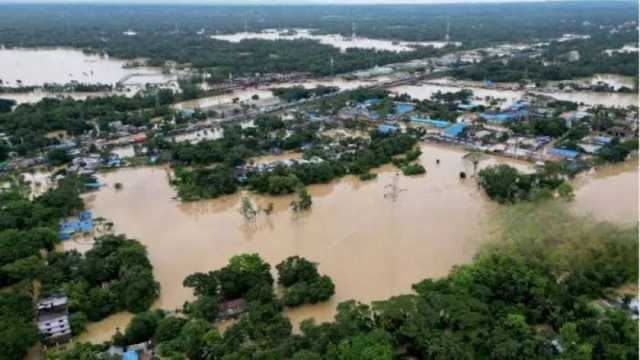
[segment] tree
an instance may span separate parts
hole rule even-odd
[[[62,149],[53,149],[47,153],[47,160],[51,166],[59,166],[67,163],[71,161],[71,157],[67,152],[66,150]]]
[[[498,165],[484,169],[479,172],[479,183],[484,189],[489,197],[502,203],[507,202],[513,202],[520,197],[518,184],[521,180],[518,170],[508,165]]]
[[[475,151],[467,153],[462,158],[470,162],[473,166],[473,174],[475,177],[477,170],[477,169],[481,161],[485,160],[487,157],[484,153]]]
[[[278,273],[278,283],[285,287],[291,286],[298,282],[307,282],[316,280],[319,276],[317,270],[317,264],[311,262],[300,256],[291,256],[286,259],[277,265],[276,266]]]
[[[246,223],[252,224],[255,223],[256,217],[258,212],[255,208],[251,200],[248,196],[243,196],[241,199],[241,206],[239,210],[240,213],[244,219]]]
[[[156,332],[158,324],[162,317],[161,311],[149,311],[136,314],[129,323],[126,328],[124,335],[125,340],[128,345],[144,342],[150,340]]]
[[[305,187],[299,186],[296,191],[296,198],[298,199],[292,201],[290,205],[292,210],[295,212],[298,212],[309,209],[312,205],[312,198],[308,193]]]

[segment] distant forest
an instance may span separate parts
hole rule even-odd
[[[208,35],[245,31],[257,31],[273,28],[308,28],[320,33],[335,33],[350,35],[355,21],[358,35],[374,38],[414,41],[444,40],[448,20],[452,40],[462,42],[465,48],[475,48],[493,43],[546,40],[560,37],[564,33],[602,33],[600,26],[618,25],[636,19],[638,2],[613,1],[608,2],[558,2],[527,4],[474,4],[371,6],[216,6],[102,5],[0,5],[0,44],[10,47],[67,46],[90,50],[128,59],[143,57],[158,65],[168,60],[191,64],[221,77],[228,73],[243,74],[274,72],[309,71],[318,75],[330,75],[329,58],[334,57],[336,73],[442,54],[452,50],[425,48],[412,52],[401,53],[356,49],[341,53],[338,49],[309,40],[283,41],[250,40],[234,43],[211,39]],[[136,32],[137,36],[127,36],[122,33],[130,29]],[[633,37],[637,43],[637,31]]]

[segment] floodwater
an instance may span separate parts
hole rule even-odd
[[[341,90],[348,90],[363,86],[371,85],[380,82],[388,81],[390,77],[382,76],[367,81],[359,80],[347,80],[340,78],[334,78],[314,80],[308,80],[297,82],[287,82],[266,86],[250,87],[243,89],[236,90],[232,92],[220,95],[216,95],[177,103],[175,107],[179,109],[202,109],[220,105],[232,103],[234,98],[238,98],[238,102],[247,103],[252,103],[263,102],[266,100],[274,100],[276,99],[271,90],[271,88],[301,86],[307,88],[314,88],[320,85],[337,87]],[[258,95],[258,100],[252,100],[253,95]]]
[[[291,32],[284,30],[280,30],[270,29],[259,33],[253,32],[246,32],[222,35],[212,35],[211,38],[231,42],[239,42],[246,39],[277,40],[285,40],[306,39],[315,40],[323,44],[330,45],[341,50],[343,52],[350,48],[355,48],[381,50],[399,52],[413,51],[416,46],[442,48],[449,43],[444,41],[420,42],[394,41],[389,40],[373,39],[355,36],[355,38],[347,37],[337,34],[313,35],[309,29],[296,29]],[[462,43],[450,43],[458,46]]]
[[[166,309],[178,308],[192,297],[191,290],[182,286],[183,279],[191,273],[212,270],[225,266],[231,256],[244,253],[258,253],[273,266],[289,256],[300,255],[320,264],[319,271],[332,277],[336,285],[336,295],[326,303],[304,307],[286,312],[294,323],[313,316],[318,321],[331,320],[338,302],[350,299],[369,302],[410,291],[411,284],[428,277],[436,278],[446,275],[454,265],[468,263],[491,230],[489,222],[495,205],[487,200],[471,179],[462,182],[458,176],[460,171],[471,173],[471,165],[462,159],[464,152],[450,147],[423,145],[421,160],[428,173],[422,176],[397,178],[397,202],[388,197],[397,170],[391,166],[379,168],[377,179],[364,183],[351,176],[328,184],[310,186],[309,191],[313,198],[313,207],[309,212],[295,216],[288,210],[292,196],[273,197],[250,195],[254,202],[263,207],[273,202],[274,212],[269,216],[261,215],[255,224],[246,224],[239,213],[240,194],[212,200],[184,203],[174,200],[175,192],[168,183],[168,169],[160,167],[132,168],[101,174],[98,179],[107,185],[86,198],[86,202],[96,216],[102,216],[115,223],[115,231],[139,240],[147,247],[155,276],[161,284],[161,295],[155,306]],[[481,165],[508,162],[524,170],[528,164],[492,157]],[[100,341],[105,336],[83,335],[83,340]],[[116,191],[112,185],[121,181],[123,188]],[[281,159],[295,154],[284,154],[267,160]],[[436,158],[441,160],[440,166],[435,164]]]
[[[9,49],[0,47],[0,77],[3,81],[2,86],[17,87],[21,85],[26,86],[38,86],[48,83],[54,83],[63,84],[75,81],[82,83],[103,84],[114,84],[128,76],[134,74],[157,75],[144,80],[149,82],[158,81],[158,77],[161,73],[161,69],[148,67],[125,68],[126,61],[93,54],[86,54],[79,50],[63,48],[47,48],[37,49],[15,48]]]
[[[604,83],[610,86],[615,90],[618,90],[622,87],[626,87],[630,89],[634,89],[635,83],[634,78],[629,76],[624,76],[613,74],[597,74],[587,80],[590,84],[595,85],[599,83]]]
[[[622,163],[603,166],[580,178],[576,183],[574,207],[578,213],[592,215],[595,219],[610,222],[628,224],[638,223],[639,217],[639,189],[640,188],[638,158]]]
[[[248,194],[256,205],[264,208],[272,202],[275,211],[270,215],[260,215],[255,224],[246,224],[239,213],[241,193],[218,199],[184,203],[174,200],[175,192],[168,183],[169,169],[162,167],[128,168],[98,175],[106,186],[86,197],[86,204],[94,213],[115,223],[115,231],[139,240],[147,247],[156,278],[161,283],[161,294],[154,306],[170,310],[178,308],[192,297],[191,290],[182,286],[183,279],[191,273],[216,269],[225,266],[231,256],[246,253],[257,253],[273,266],[290,255],[300,255],[320,264],[319,271],[332,277],[336,285],[336,295],[328,302],[286,310],[294,325],[311,316],[320,322],[332,319],[337,303],[350,299],[369,302],[408,292],[412,284],[427,277],[436,278],[444,276],[456,265],[469,262],[480,246],[494,234],[492,218],[497,205],[489,201],[471,179],[462,182],[458,177],[459,171],[472,172],[471,165],[462,159],[464,152],[453,147],[424,144],[420,160],[427,170],[427,175],[412,177],[396,176],[397,170],[391,165],[377,169],[378,178],[367,182],[349,176],[328,184],[310,186],[309,191],[314,200],[310,212],[295,216],[288,210],[292,196],[271,197]],[[572,206],[581,213],[591,213],[598,219],[619,222],[638,221],[638,169],[636,161],[604,167],[577,180],[575,201]],[[130,318],[130,314],[119,314],[89,327],[89,331],[79,338],[84,341],[102,342],[114,333],[116,327],[124,328]],[[532,171],[530,164],[502,158],[488,158],[480,167],[506,162],[522,171]],[[295,152],[257,159],[261,162],[298,157]],[[63,249],[86,249],[86,243],[64,242]],[[390,196],[396,178],[397,201]],[[124,188],[116,191],[112,185],[120,181]]]
[[[122,312],[115,314],[108,317],[99,322],[91,323],[88,324],[85,330],[80,336],[76,338],[76,342],[87,342],[100,343],[111,340],[112,336],[115,335],[118,329],[123,333],[126,327],[126,326],[133,317],[133,314],[128,312]]]
[[[398,94],[407,93],[412,97],[421,100],[430,98],[436,91],[447,92],[455,92],[464,89],[471,89],[474,93],[474,97],[484,98],[488,96],[495,98],[502,98],[507,100],[501,106],[508,106],[525,95],[527,91],[492,89],[470,86],[463,86],[423,84],[424,85],[406,85],[394,87],[388,90]],[[528,91],[529,92],[536,94],[549,96],[559,100],[565,100],[592,106],[601,105],[613,107],[618,107],[637,106],[638,102],[638,94],[595,92],[579,91],[581,92],[567,92],[541,93],[534,91]]]

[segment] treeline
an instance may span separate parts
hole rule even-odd
[[[609,54],[605,51],[619,49],[628,44],[638,44],[638,35],[636,30],[628,28],[615,34],[610,34],[604,31],[591,34],[591,38],[566,41],[553,41],[544,49],[540,58],[520,57],[509,59],[506,64],[500,59],[492,59],[483,61],[479,63],[453,69],[453,76],[459,79],[468,79],[476,81],[490,80],[497,82],[517,82],[525,80],[541,82],[547,81],[570,80],[592,76],[596,74],[616,74],[638,78],[638,72],[637,53],[613,52]],[[577,52],[578,58],[570,59],[570,52]]]
[[[275,88],[271,89],[272,93],[276,96],[283,100],[288,102],[292,102],[313,97],[321,96],[339,91],[339,87],[325,86],[320,85],[312,89],[307,89],[302,86],[298,86],[283,88]]]
[[[0,345],[0,358],[22,360],[27,352],[40,338],[33,317],[33,309],[38,298],[56,294],[64,294],[69,297],[70,325],[75,335],[82,332],[87,321],[96,321],[114,313],[125,310],[136,312],[147,310],[158,294],[158,284],[154,281],[151,269],[144,246],[123,236],[106,235],[96,238],[94,247],[83,255],[76,251],[56,252],[53,247],[59,242],[57,230],[61,221],[83,209],[83,203],[79,195],[87,180],[83,178],[67,177],[59,181],[57,187],[32,200],[28,199],[27,194],[19,185],[0,192],[0,289]]]
[[[6,46],[71,46],[92,48],[98,50],[106,46],[122,52],[137,45],[141,51],[155,50],[165,52],[164,46],[155,46],[156,42],[148,42],[150,36],[163,36],[186,47],[200,46],[200,38],[217,33],[235,33],[245,31],[245,19],[248,31],[289,28],[310,28],[322,33],[337,33],[350,37],[352,21],[357,22],[357,36],[414,41],[435,41],[444,40],[449,20],[451,39],[475,46],[497,41],[518,42],[524,39],[555,39],[566,33],[598,33],[600,25],[609,26],[637,20],[632,16],[638,12],[638,3],[628,2],[596,3],[572,1],[567,3],[521,4],[470,4],[464,7],[453,4],[362,6],[308,6],[302,7],[280,6],[175,6],[67,5],[57,4],[44,6],[24,5],[4,5],[0,14],[0,25],[5,29],[3,40]],[[121,33],[129,29],[135,30],[137,36],[126,36]],[[64,20],[50,15],[53,13],[65,13]],[[181,56],[180,47],[171,46],[180,52],[175,56]],[[482,19],[482,26],[478,26],[478,19]],[[101,38],[110,40],[100,42]]]
[[[305,360],[312,359],[372,359],[389,360],[399,358],[445,359],[634,359],[638,357],[638,325],[629,312],[622,309],[629,298],[623,298],[621,307],[602,307],[596,300],[609,297],[616,299],[621,296],[606,290],[638,281],[638,228],[622,229],[574,217],[554,202],[543,206],[524,204],[511,207],[500,216],[501,231],[498,239],[479,254],[471,264],[454,267],[448,276],[438,280],[426,279],[415,284],[411,293],[396,296],[368,305],[350,301],[339,303],[334,321],[319,323],[309,318],[301,323],[299,333],[293,334],[291,322],[282,314],[283,307],[276,302],[266,264],[251,256],[243,255],[228,265],[251,274],[261,290],[248,290],[256,300],[248,302],[247,313],[221,332],[201,318],[172,316],[159,311],[136,316],[123,335],[130,343],[152,339],[156,347],[156,353],[164,357],[196,360],[213,358],[230,359],[264,358]],[[50,355],[50,359],[63,360],[98,356],[106,347],[80,344],[65,352]],[[207,274],[191,278],[199,292],[215,291],[226,285],[211,281]]]

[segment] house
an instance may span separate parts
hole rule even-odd
[[[427,117],[423,117],[416,115],[410,117],[410,120],[412,124],[417,125],[427,125],[442,129],[449,127],[452,123],[448,121],[439,119],[431,119],[428,115]]]
[[[378,124],[377,131],[380,133],[386,134],[390,134],[398,132],[400,129],[398,126],[389,124],[380,124],[379,126]]]
[[[547,152],[547,154],[552,156],[554,157],[566,159],[574,159],[578,157],[579,153],[576,151],[566,149],[554,148],[550,148]]]
[[[462,132],[466,126],[465,124],[461,123],[456,123],[447,128],[442,132],[442,136],[449,138],[455,138],[459,136]]]
[[[84,211],[79,214],[78,220],[72,220],[64,221],[61,223],[58,235],[61,240],[67,240],[71,238],[71,236],[77,233],[84,233],[91,232],[93,228],[92,213],[89,211]]]
[[[246,304],[245,300],[241,299],[235,299],[237,300],[232,300],[225,302],[221,304],[220,309],[217,316],[217,320],[224,320],[236,318],[246,311]]]
[[[37,305],[38,312],[37,327],[43,338],[45,344],[52,345],[57,345],[65,343],[70,340],[72,336],[72,332],[69,321],[68,314],[68,298],[63,295],[53,295],[39,301]]]

